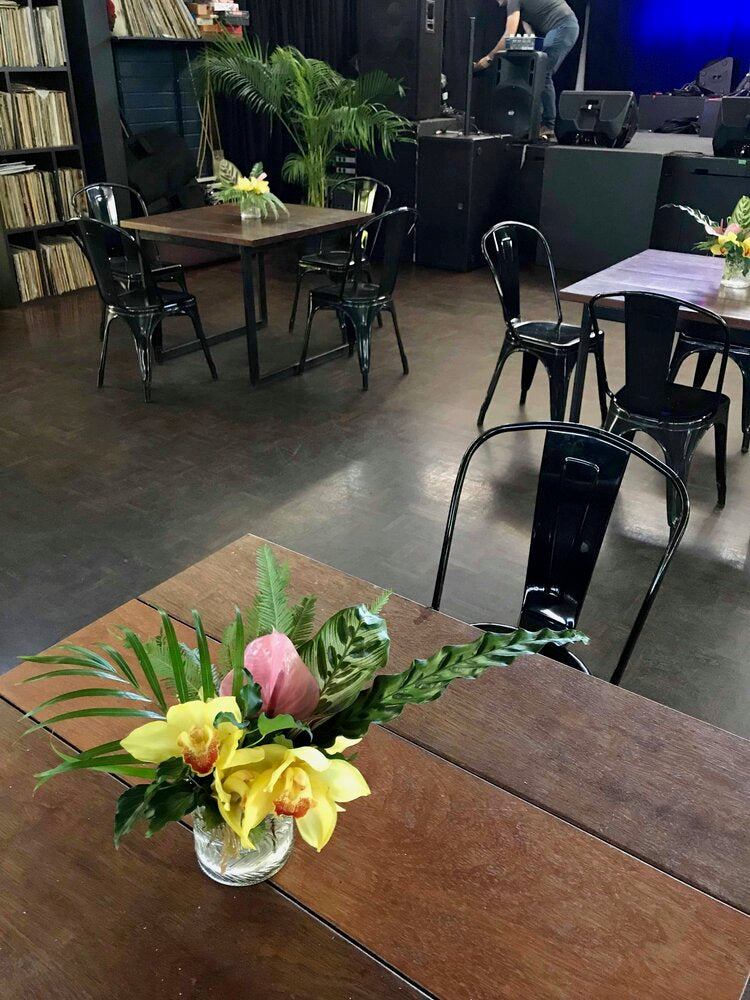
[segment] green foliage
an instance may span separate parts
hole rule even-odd
[[[378,676],[370,688],[361,692],[352,703],[315,730],[316,744],[329,746],[338,735],[353,739],[363,736],[371,724],[392,722],[407,706],[436,700],[454,679],[476,679],[491,667],[507,666],[520,656],[541,651],[547,644],[564,645],[578,641],[587,643],[588,639],[580,633],[572,630],[560,632],[546,630],[534,633],[520,629],[508,634],[486,633],[472,643],[444,647],[429,658],[415,660],[408,669],[399,674]]]
[[[148,824],[145,836],[150,837],[171,822],[178,821],[195,809],[204,794],[204,787],[194,780],[181,758],[173,758],[159,765],[150,784],[134,786],[123,793],[118,800],[115,814],[114,831],[115,846],[119,847],[120,839],[134,828],[136,822],[143,821]]]
[[[214,90],[243,100],[252,111],[268,115],[273,122],[279,122],[291,137],[297,149],[284,162],[283,175],[287,181],[307,186],[308,204],[324,205],[327,172],[338,146],[351,146],[371,153],[381,148],[390,157],[395,141],[413,140],[413,129],[408,121],[386,108],[384,102],[403,93],[401,84],[380,70],[365,74],[354,80],[345,78],[325,62],[307,58],[295,47],[278,47],[270,54],[256,38],[246,36],[241,42],[220,36],[205,50],[200,67],[201,76]]]
[[[123,751],[119,739],[95,747],[77,754],[69,754],[61,750],[53,744],[53,750],[62,762],[55,767],[36,774],[37,788],[53,777],[79,770],[94,770],[127,777],[152,778],[155,773],[154,769],[142,763]]]
[[[387,665],[390,643],[385,621],[363,604],[358,606],[344,609],[331,617],[311,640],[300,647],[299,654],[318,683],[322,695],[315,714],[316,720],[321,720],[342,709],[353,701],[361,689],[377,671]]]
[[[733,223],[738,225],[744,230],[750,229],[750,196],[742,196],[738,202],[733,213],[728,220],[729,224]]]
[[[672,203],[668,203],[659,207],[663,208],[675,208],[688,214],[703,227],[717,228],[718,224],[716,223],[703,213],[691,207]]]

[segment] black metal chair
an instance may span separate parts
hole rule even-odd
[[[74,192],[70,199],[74,216],[91,218],[112,226],[119,226],[123,218],[144,217],[149,214],[144,200],[136,190],[126,185],[109,182],[90,184]],[[188,292],[182,265],[162,265],[157,246],[151,241],[144,241],[142,251],[157,281],[176,281],[184,292]],[[141,279],[139,271],[131,272],[127,268],[135,262],[114,259],[111,263],[115,276],[128,288]]]
[[[588,306],[592,330],[599,330],[596,304],[604,299],[622,298],[624,302],[626,383],[617,393],[605,386],[610,403],[604,423],[605,429],[630,439],[639,431],[647,433],[662,447],[667,465],[687,483],[691,460],[700,439],[711,426],[715,429],[718,506],[723,508],[726,498],[726,460],[729,399],[722,392],[727,362],[729,330],[725,321],[715,313],[689,302],[655,293],[630,291],[599,294],[591,300]],[[680,310],[701,314],[711,323],[722,346],[722,360],[715,392],[670,382],[670,361],[679,324]],[[676,515],[673,489],[667,488],[668,515],[671,524]]]
[[[520,404],[524,405],[533,380],[538,362],[542,362],[549,378],[550,394],[550,415],[552,420],[564,421],[569,381],[578,358],[581,330],[578,326],[564,323],[554,263],[549,245],[543,234],[533,226],[519,222],[501,222],[491,229],[482,237],[482,251],[489,265],[500,301],[506,325],[505,336],[477,423],[481,426],[494,395],[503,367],[513,352],[524,352]],[[546,256],[557,313],[556,321],[521,321],[519,237],[521,231],[531,234],[540,242]],[[604,386],[606,381],[601,338],[593,334],[586,348],[595,355],[599,385],[599,396],[603,420],[606,413]]]
[[[302,353],[299,366],[299,375],[305,371],[313,319],[319,310],[335,310],[338,316],[344,342],[348,341],[351,355],[356,342],[364,391],[368,388],[372,323],[383,312],[389,312],[392,318],[404,373],[408,375],[409,367],[399,329],[395,305],[392,297],[397,279],[403,243],[416,224],[417,214],[414,209],[403,207],[376,216],[358,229],[354,235],[347,265],[340,280],[311,290],[309,295],[308,316]],[[372,232],[382,232],[384,256],[379,283],[372,283],[361,249],[363,245],[371,245]]]
[[[150,402],[150,392],[154,335],[164,318],[182,315],[190,317],[213,378],[217,380],[217,374],[203,330],[195,297],[181,290],[167,290],[157,286],[152,272],[137,241],[122,229],[89,218],[79,217],[68,222],[68,229],[81,247],[91,266],[99,292],[105,305],[105,319],[103,327],[103,341],[98,376],[98,387],[103,385],[110,326],[118,317],[127,324],[133,334],[140,368],[145,400]],[[124,288],[112,265],[113,260],[125,260],[130,273],[139,275],[139,282],[131,288]]]
[[[487,430],[471,444],[460,464],[452,495],[431,607],[439,611],[464,481],[474,455],[488,441],[502,435],[546,431],[540,469],[525,585],[518,627],[530,630],[550,629],[554,631],[576,628],[628,462],[632,455],[662,475],[673,488],[679,505],[679,515],[671,528],[669,540],[632,627],[611,680],[619,685],[668,567],[685,531],[689,516],[689,500],[684,484],[670,468],[627,440],[597,428],[549,421],[506,425]],[[548,657],[588,673],[584,663],[567,648],[549,645],[543,651]],[[485,631],[504,632],[513,630],[512,626],[480,623],[475,626]]]
[[[326,197],[326,207],[381,214],[388,210],[391,198],[391,190],[388,185],[368,176],[351,176],[333,181],[328,187]],[[349,236],[349,242],[342,245],[339,235],[332,244],[330,237],[322,236],[316,251],[302,256],[298,263],[295,292],[288,330],[293,331],[295,324],[302,281],[308,274],[325,274],[332,281],[346,273],[349,263],[353,239]],[[372,239],[368,246],[361,246],[363,271],[368,281],[372,280],[369,273],[369,260],[378,238],[377,228],[371,233]],[[378,324],[383,325],[380,315]]]
[[[693,383],[693,387],[702,388],[709,373],[715,356],[723,352],[723,342],[712,338],[714,330],[711,326],[700,322],[682,321],[679,325],[679,336],[671,362],[670,379],[675,379],[684,360],[694,353],[698,354],[696,370]],[[743,383],[741,407],[742,453],[747,453],[750,448],[750,331],[736,329],[731,331],[728,356],[739,368]]]

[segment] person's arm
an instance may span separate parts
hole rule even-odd
[[[475,64],[475,69],[479,69],[483,70],[488,68],[496,56],[505,49],[505,43],[507,38],[518,33],[521,21],[520,4],[519,0],[508,0],[508,11],[505,29],[503,34],[493,49],[485,56],[478,60]]]

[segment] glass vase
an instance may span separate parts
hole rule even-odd
[[[750,288],[750,258],[740,257],[728,256],[725,260],[724,270],[720,284],[726,288],[739,289],[746,289]]]
[[[194,844],[198,863],[203,872],[216,882],[236,887],[253,885],[266,880],[278,872],[287,861],[292,851],[294,834],[294,822],[291,816],[268,815],[261,830],[255,829],[252,838],[257,850],[249,850],[243,847],[238,837],[224,822],[211,830],[206,827],[202,808],[193,813]]]
[[[261,220],[261,208],[257,203],[254,195],[245,195],[240,197],[240,212],[241,220],[246,221]]]

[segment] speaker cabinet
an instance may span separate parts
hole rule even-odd
[[[427,119],[439,116],[441,108],[441,80],[445,0],[358,0],[358,64],[361,72],[380,69],[401,81],[406,92],[404,97],[388,102],[392,109],[409,118],[416,120]]]
[[[722,99],[715,131],[713,147],[715,156],[722,157],[747,157],[750,153],[750,97],[726,97]]]
[[[560,96],[556,132],[558,142],[562,145],[586,145],[613,148],[623,148],[631,141],[638,127],[638,110],[634,93],[614,91],[564,91]]]
[[[457,271],[468,271],[481,265],[484,261],[481,251],[480,238],[494,224],[508,217],[512,178],[517,160],[517,152],[508,136],[435,136],[419,139],[417,206],[419,214],[417,229],[417,262],[423,265]]]
[[[697,78],[698,85],[708,94],[714,96],[728,96],[732,91],[732,83],[735,66],[735,60],[731,56],[708,63],[700,72]]]
[[[511,51],[503,53],[482,75],[477,113],[477,122],[484,131],[511,135],[515,139],[533,141],[538,138],[541,123],[542,99],[546,77],[548,57],[543,51]]]

